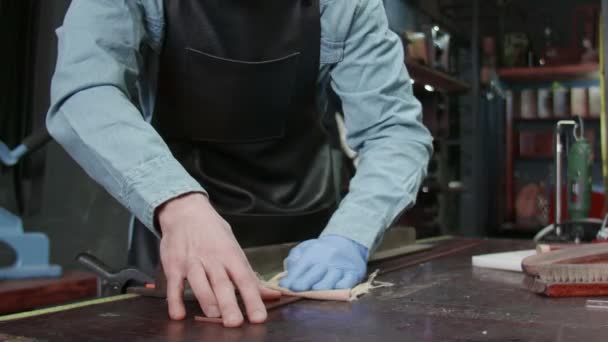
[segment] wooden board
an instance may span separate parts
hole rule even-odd
[[[82,272],[73,271],[67,272],[60,278],[50,278],[26,280],[20,280],[0,281],[0,314],[4,314],[22,311],[45,306],[54,305],[95,297],[97,294],[97,277],[93,274]]]

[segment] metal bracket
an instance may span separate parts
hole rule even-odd
[[[61,275],[62,271],[61,266],[49,264],[49,241],[47,236],[42,233],[24,233],[22,221],[19,217],[0,207],[0,241],[5,243],[16,252],[16,261],[12,266],[0,268],[0,279],[17,279],[43,277],[57,277]]]
[[[154,279],[136,268],[128,268],[117,271],[112,270],[110,267],[94,256],[88,253],[82,253],[77,256],[77,261],[99,276],[101,279],[101,291],[102,296],[108,296],[126,293],[127,287],[136,283],[143,285],[144,284],[153,284],[155,283]]]

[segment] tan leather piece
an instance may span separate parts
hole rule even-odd
[[[383,287],[389,287],[394,285],[391,283],[376,281],[375,279],[379,271],[374,271],[366,281],[350,289],[325,290],[313,291],[294,292],[279,286],[279,282],[288,272],[284,272],[280,273],[267,282],[263,284],[272,289],[279,291],[284,295],[295,296],[308,299],[330,301],[353,301],[366,294],[373,289]]]

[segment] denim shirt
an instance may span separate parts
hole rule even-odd
[[[153,103],[158,56],[162,47],[164,29],[163,0],[74,0],[57,34],[59,39],[58,60],[51,88],[51,106],[47,116],[47,125],[51,134],[83,168],[93,178],[149,228],[154,231],[154,210],[164,202],[188,192],[205,192],[203,186],[193,179],[173,156],[165,143],[149,122]],[[405,209],[414,203],[432,151],[432,138],[421,121],[421,105],[413,95],[411,82],[404,64],[403,48],[399,37],[389,29],[386,14],[381,0],[320,0],[321,21],[320,68],[318,78],[319,106],[327,106],[326,91],[330,85],[341,100],[345,118],[348,146],[359,155],[358,169],[350,183],[349,192],[341,202],[322,234],[337,234],[351,239],[371,249],[380,242],[384,231]]]

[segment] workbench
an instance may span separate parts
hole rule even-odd
[[[0,280],[0,315],[10,313],[28,310],[51,305],[56,305],[94,297],[98,294],[97,287],[97,278],[94,274],[77,271],[69,271],[58,278],[47,278],[20,280]]]
[[[161,299],[138,297],[16,320],[0,322],[0,341],[2,334],[42,340],[72,341],[171,340],[237,341],[242,340],[265,341],[269,340],[288,341],[494,341],[606,341],[608,337],[608,311],[594,311],[585,308],[586,298],[548,299],[529,292],[522,286],[523,274],[475,268],[471,266],[471,255],[532,248],[532,243],[524,241],[455,239],[440,244],[452,246],[451,253],[441,252],[442,248],[388,260],[373,266],[395,271],[381,275],[378,280],[395,283],[393,287],[377,289],[355,302],[348,303],[301,301],[270,311],[267,323],[262,325],[246,325],[240,328],[228,329],[216,324],[195,322],[193,316],[201,313],[195,302],[188,302],[188,318],[183,321],[170,321],[167,316],[166,302]],[[464,246],[457,250],[453,246]],[[410,264],[407,268],[397,269]]]

